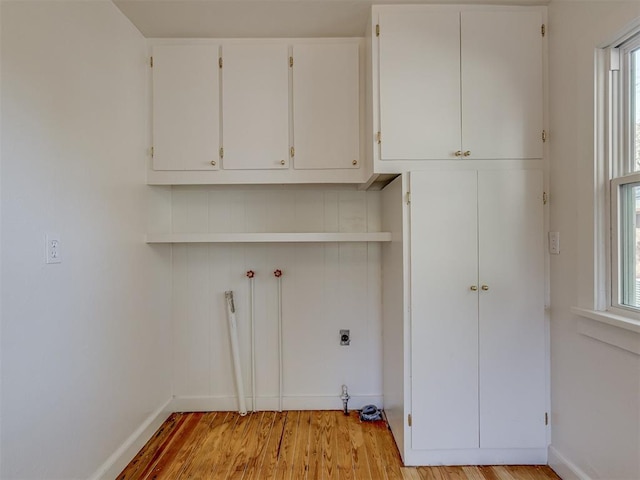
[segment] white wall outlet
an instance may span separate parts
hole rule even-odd
[[[45,236],[45,247],[46,255],[45,259],[47,264],[62,263],[61,248],[60,235],[55,233],[47,233]]]
[[[560,252],[560,233],[558,232],[549,232],[549,253],[554,255],[558,255]]]

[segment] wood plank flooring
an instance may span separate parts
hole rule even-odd
[[[119,476],[116,480],[219,480],[259,480],[263,479],[300,480],[340,479],[349,480],[559,480],[558,476],[547,466],[523,466],[403,467],[393,439],[384,421],[361,423],[355,411],[347,417],[338,411],[289,411],[285,412],[255,412],[243,417],[236,412],[184,413],[173,413]]]

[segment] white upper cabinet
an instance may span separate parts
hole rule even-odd
[[[520,11],[462,11],[461,16],[462,60],[462,101],[463,105],[462,124],[462,151],[470,153],[469,158],[478,159],[541,158],[543,154],[542,133],[543,128],[542,45],[541,26],[543,22],[541,12],[528,10]]]
[[[163,185],[178,184],[219,184],[364,183],[373,178],[372,157],[364,154],[364,57],[361,53],[365,45],[362,38],[325,39],[237,39],[199,40],[153,39],[153,148],[155,154],[147,173],[147,184]]]
[[[224,169],[287,169],[289,164],[289,63],[288,46],[284,44],[270,44],[229,44],[222,47],[222,72],[223,164]]]
[[[373,37],[374,135],[381,133],[374,146],[374,171],[381,173],[401,172],[415,168],[417,164],[402,161],[464,159],[468,160],[539,159],[543,157],[543,55],[542,42],[543,9],[536,7],[478,7],[414,6],[381,6],[373,8],[373,21],[380,35]]]
[[[297,44],[293,46],[293,99],[294,167],[298,169],[335,169],[358,168],[361,164],[360,149],[359,44],[354,42],[347,43],[315,44]]]
[[[460,108],[460,53],[459,12],[451,9],[419,9],[409,8],[381,12],[379,17],[380,27],[379,50],[380,129],[382,137],[380,148],[380,159],[439,159],[451,157],[459,147],[461,135]]]
[[[219,166],[219,80],[218,65],[219,45],[182,46],[178,45],[158,45],[153,48],[153,143],[154,147],[153,166],[154,170],[217,170]]]

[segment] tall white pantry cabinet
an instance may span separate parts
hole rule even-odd
[[[406,465],[459,464],[546,463],[546,406],[543,209],[542,172],[538,170],[504,169],[494,170],[414,171],[397,178],[383,192],[383,228],[392,233],[392,243],[383,245],[383,295],[384,393],[385,409],[396,441]]]
[[[391,232],[392,242],[383,245],[383,367],[385,411],[405,465],[472,464],[545,464],[547,459],[548,389],[545,305],[543,77],[544,8],[530,7],[374,6],[372,20],[373,84],[374,114],[374,172],[404,172],[383,190],[383,230]]]

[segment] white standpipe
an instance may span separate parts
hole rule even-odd
[[[251,372],[252,394],[252,411],[257,412],[256,399],[256,376],[255,343],[255,318],[254,307],[255,303],[254,288],[254,283],[255,271],[249,270],[246,274],[249,279],[250,287],[250,318],[251,340]]]
[[[282,412],[283,400],[283,339],[282,316],[282,271],[278,269],[273,272],[277,280],[278,291],[277,294],[277,303],[278,307],[277,311],[278,315],[278,341],[279,363],[279,406],[278,411]]]
[[[238,397],[239,407],[239,413],[243,416],[247,414],[247,411],[245,403],[244,388],[242,377],[238,340],[237,323],[235,313],[235,307],[232,291],[225,291],[225,297],[227,305],[227,315],[229,328],[229,332],[232,354],[235,377],[236,388]]]

